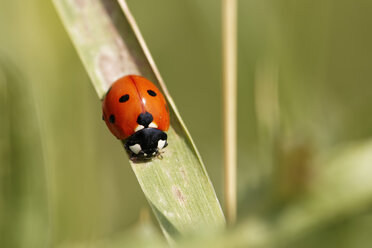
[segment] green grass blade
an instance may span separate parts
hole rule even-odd
[[[170,106],[171,118],[171,126],[168,132],[168,140],[169,144],[162,159],[154,159],[145,163],[131,163],[132,168],[148,201],[157,217],[166,236],[171,238],[193,232],[219,229],[223,227],[225,222],[221,208],[211,183],[201,159],[189,134],[170,96],[150,54],[124,0],[119,3],[114,0],[79,1],[61,0],[53,0],[58,12],[71,38],[100,98],[102,98],[112,82],[123,75],[138,74],[144,76],[154,82],[163,92],[167,99]]]
[[[41,136],[37,116],[36,108],[29,81],[24,77],[22,72],[11,61],[0,54],[0,174],[0,247],[42,247],[48,240],[48,218],[46,180]]]

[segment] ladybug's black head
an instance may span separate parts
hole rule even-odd
[[[125,144],[125,148],[135,157],[145,157],[149,158],[159,154],[160,150],[167,146],[167,134],[159,129],[153,128],[143,128],[132,135],[128,138]]]

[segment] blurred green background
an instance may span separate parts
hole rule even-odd
[[[238,177],[239,221],[237,229],[226,235],[226,242],[243,247],[247,244],[280,247],[370,247],[372,226],[372,135],[372,62],[372,0],[348,0],[240,0],[239,5],[239,74],[239,115]],[[97,240],[124,239],[117,244],[129,244],[148,206],[120,144],[108,131],[101,119],[101,104],[51,2],[42,0],[0,0],[0,247],[69,247],[78,243],[94,245]],[[203,158],[219,199],[223,202],[222,149],[222,131],[220,2],[209,0],[173,1],[127,0],[162,75]],[[139,238],[146,236],[149,243],[161,236],[156,229],[140,233]]]

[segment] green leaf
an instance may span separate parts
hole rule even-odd
[[[369,176],[372,175],[372,141],[358,143],[358,142],[341,147],[326,155],[319,157],[314,168],[313,179],[307,193],[303,194],[300,200],[293,204],[284,211],[277,220],[277,228],[288,236],[297,237],[301,234],[313,231],[320,227],[324,226],[336,221],[342,217],[347,217],[359,214],[362,211],[369,209],[372,202],[372,181]]]
[[[163,92],[170,106],[171,124],[168,134],[168,145],[162,159],[155,158],[150,161],[141,163],[131,163],[132,168],[148,201],[160,223],[162,229],[167,237],[172,239],[190,233],[211,231],[221,229],[225,224],[224,216],[212,185],[202,161],[186,128],[145,44],[137,26],[124,0],[118,2],[114,0],[87,1],[67,0],[53,0],[58,12],[67,30],[90,77],[99,97],[102,98],[112,82],[122,76],[130,74],[142,75],[156,84]]]
[[[1,246],[6,247],[42,247],[47,241],[46,235],[48,227],[47,194],[46,179],[41,136],[34,99],[30,88],[30,84],[20,71],[16,69],[16,66],[0,54],[0,174],[0,234]]]
[[[274,216],[265,216],[265,218],[251,218],[247,220],[234,230],[225,236],[213,241],[213,243],[223,246],[229,244],[233,247],[301,247],[310,240],[321,238],[322,242],[331,242],[331,233],[328,238],[324,233],[330,229],[341,228],[347,229],[346,225],[350,224],[350,228],[356,225],[359,217],[367,212],[370,216],[372,200],[372,141],[364,141],[341,146],[330,152],[326,152],[314,161],[311,184],[298,200],[291,202]],[[360,232],[364,239],[368,238]],[[366,221],[364,225],[371,226]],[[319,247],[311,245],[307,247]],[[369,241],[372,240],[369,235]]]
[[[272,213],[254,216],[250,216],[232,229],[219,235],[195,240],[185,240],[180,247],[248,247],[252,248],[279,247],[368,247],[372,240],[369,229],[372,225],[371,205],[372,201],[372,141],[364,141],[342,146],[318,156],[313,165],[314,172],[311,185],[301,196],[279,211]]]

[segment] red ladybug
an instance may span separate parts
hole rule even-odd
[[[135,157],[151,157],[159,154],[162,149],[167,146],[167,134],[164,132],[168,130],[170,120],[168,107],[165,99],[163,95],[155,85],[144,77],[133,75],[129,75],[121,78],[114,82],[103,100],[103,118],[111,132],[120,140],[125,140],[125,148]]]

